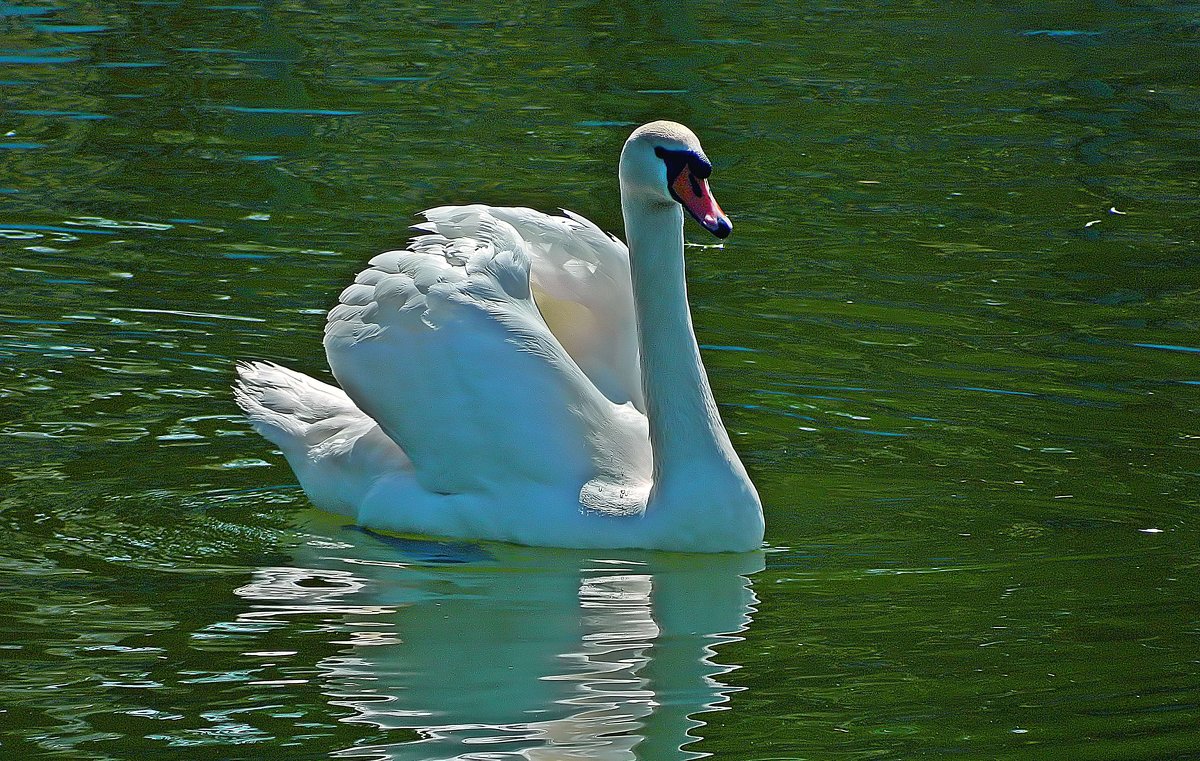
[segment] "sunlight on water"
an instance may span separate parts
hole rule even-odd
[[[1197,146],[1196,8],[1180,3],[896,4],[638,3],[408,6],[332,3],[0,2],[0,288],[0,515],[1,755],[81,759],[172,758],[568,759],[1021,758],[1169,759],[1195,757],[1200,709],[1195,578],[1200,485]],[[399,246],[420,208],[466,201],[572,209],[619,233],[614,166],[630,126],[666,116],[696,127],[715,163],[712,184],[737,228],[719,247],[698,237],[686,248],[694,320],[720,410],[767,506],[768,550],[745,557],[690,558],[648,553],[573,553],[381,536],[313,514],[280,454],[247,428],[229,394],[236,359],[270,358],[329,381],[320,341],[324,313],[370,255]]]

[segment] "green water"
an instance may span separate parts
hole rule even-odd
[[[89,759],[688,759],[1200,759],[1200,544],[1200,246],[1200,5],[1162,1],[735,3],[402,4],[300,0],[262,5],[64,0],[59,6],[0,4],[0,655],[0,757]],[[767,551],[716,558],[406,542],[362,532],[311,511],[281,457],[240,420],[228,389],[235,359],[267,358],[327,379],[320,339],[324,311],[371,254],[399,244],[418,209],[454,201],[571,208],[617,231],[616,154],[632,125],[665,116],[695,127],[715,163],[712,186],[737,228],[724,248],[689,248],[692,307],[716,396],[767,507]]]

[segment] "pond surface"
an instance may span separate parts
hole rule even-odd
[[[1200,5],[1162,2],[977,2],[723,3],[609,2],[419,5],[319,0],[236,4],[20,0],[0,5],[0,289],[0,756],[84,759],[690,759],[1200,759],[1200,332],[1200,84]],[[768,547],[760,554],[706,558],[630,552],[571,552],[402,540],[348,527],[310,509],[281,456],[242,422],[229,393],[235,359],[267,358],[328,379],[320,342],[324,311],[372,253],[399,245],[417,210],[456,201],[573,209],[619,232],[615,164],[631,126],[665,116],[695,127],[716,164],[712,186],[738,227],[724,246],[688,249],[694,317],[722,415],[766,502]]]

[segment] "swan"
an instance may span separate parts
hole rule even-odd
[[[690,552],[736,552],[757,549],[764,535],[761,501],[721,421],[701,360],[688,308],[683,250],[683,210],[720,239],[733,227],[709,191],[710,162],[690,128],[658,120],[635,129],[622,148],[618,174],[628,248],[578,214],[549,215],[523,208],[445,206],[428,210],[407,248],[378,254],[344,291],[326,319],[324,349],[338,388],[270,362],[240,362],[233,396],[256,431],[280,448],[313,505],[374,529],[416,535],[574,548],[635,548]]]

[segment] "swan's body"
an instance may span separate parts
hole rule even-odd
[[[635,547],[684,551],[741,551],[759,547],[764,529],[760,501],[723,428],[704,372],[686,304],[681,203],[718,236],[728,234],[730,225],[707,191],[708,164],[694,135],[681,125],[660,121],[635,130],[621,155],[621,192],[629,249],[578,215],[555,217],[524,209],[471,206],[432,208],[407,249],[377,255],[329,313],[324,348],[340,389],[270,363],[241,364],[235,396],[257,430],[281,448],[313,503],[370,527],[414,534],[569,547]]]

